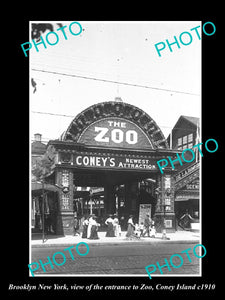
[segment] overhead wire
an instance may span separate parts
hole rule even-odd
[[[100,78],[92,77],[81,75],[64,73],[60,72],[43,70],[44,69],[39,69],[31,68],[32,71],[42,72],[45,73],[63,76],[78,78],[83,79],[92,80],[110,83],[123,85],[136,87],[150,89],[162,91],[167,92],[177,93],[195,96],[200,96],[199,94],[188,92],[176,90],[162,88],[150,86],[148,85],[135,84],[127,82],[124,82],[106,79]]]
[[[31,113],[35,113],[40,114],[49,115],[59,117],[64,117],[75,118],[75,116],[73,115],[58,114],[46,112],[35,111],[31,111]],[[189,131],[191,130],[187,128],[177,127],[175,128],[171,126],[167,126],[158,124],[159,127],[162,128],[169,128],[170,130],[174,129],[178,129],[184,131]],[[52,138],[42,137],[42,140],[48,141],[52,139],[56,139],[54,138]],[[30,139],[33,141],[34,141],[34,139]]]

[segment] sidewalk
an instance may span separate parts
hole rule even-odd
[[[127,232],[123,231],[120,237],[105,237],[106,232],[98,232],[99,240],[82,239],[81,236],[70,236],[72,235],[63,236],[49,235],[45,237],[44,243],[43,243],[41,234],[32,234],[31,247],[38,247],[65,246],[79,243],[80,242],[84,242],[90,245],[116,245],[129,244],[136,243],[134,244],[151,243],[149,244],[156,243],[196,243],[200,243],[200,232],[182,231],[177,231],[174,233],[167,233],[168,240],[162,239],[162,233],[157,233],[155,238],[146,237],[142,237],[139,239],[133,239],[131,240],[126,238],[126,233]]]

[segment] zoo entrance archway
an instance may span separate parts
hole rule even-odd
[[[169,167],[164,170],[164,174],[161,174],[157,166],[157,161],[168,156],[176,157],[175,151],[169,149],[167,142],[161,130],[153,119],[138,107],[122,102],[111,101],[93,105],[76,116],[62,136],[60,140],[49,140],[47,151],[54,153],[55,164],[54,168],[55,184],[61,187],[59,194],[59,207],[57,221],[57,234],[72,234],[73,230],[74,203],[76,192],[76,187],[102,187],[104,191],[103,195],[104,201],[103,214],[115,213],[127,215],[132,214],[138,219],[140,204],[151,204],[151,212],[160,228],[164,219],[167,230],[174,231],[175,227],[174,200],[174,185],[173,170]]]

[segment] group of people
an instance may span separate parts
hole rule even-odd
[[[106,219],[105,223],[107,226],[106,238],[107,237],[116,237],[121,236],[121,226],[119,224],[119,220],[117,215],[116,214],[112,215],[110,214],[108,218]]]
[[[140,239],[140,237],[144,237],[147,233],[148,237],[155,237],[156,235],[156,231],[154,223],[155,222],[151,219],[149,214],[147,214],[145,219],[144,222],[141,222],[140,225],[136,223],[137,224],[134,224],[133,217],[131,214],[128,220],[128,227],[126,235],[127,238],[132,239]]]
[[[99,239],[98,234],[98,227],[101,225],[96,221],[97,217],[94,215],[90,215],[89,217],[85,218],[85,220],[83,222],[83,227],[82,238],[95,239]]]
[[[134,223],[134,219],[132,215],[130,215],[127,224],[128,225],[127,230],[126,237],[130,239],[144,237],[147,233],[148,237],[155,237],[156,233],[154,222],[151,218],[149,214],[147,214],[145,220],[140,225]],[[95,239],[99,239],[98,234],[98,229],[100,225],[97,221],[97,217],[93,214],[88,216],[82,221],[83,229],[82,234],[82,238]],[[121,226],[120,226],[118,217],[115,213],[113,216],[111,213],[105,221],[106,226],[107,224],[106,237],[116,237],[121,236]],[[79,222],[77,217],[75,215],[74,220],[74,235],[80,235],[79,228]]]

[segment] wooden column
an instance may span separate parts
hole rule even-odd
[[[157,177],[157,185],[156,189],[157,201],[155,215],[157,230],[161,232],[165,225],[166,232],[174,232],[175,230],[175,223],[174,202],[174,184],[175,184],[173,176],[170,174],[159,174]]]
[[[73,233],[73,216],[74,218],[73,209],[73,172],[69,169],[64,168],[66,169],[58,169],[56,172],[56,183],[61,187],[62,187],[61,191],[59,193],[59,208],[57,222],[57,234],[70,235],[74,234]]]

